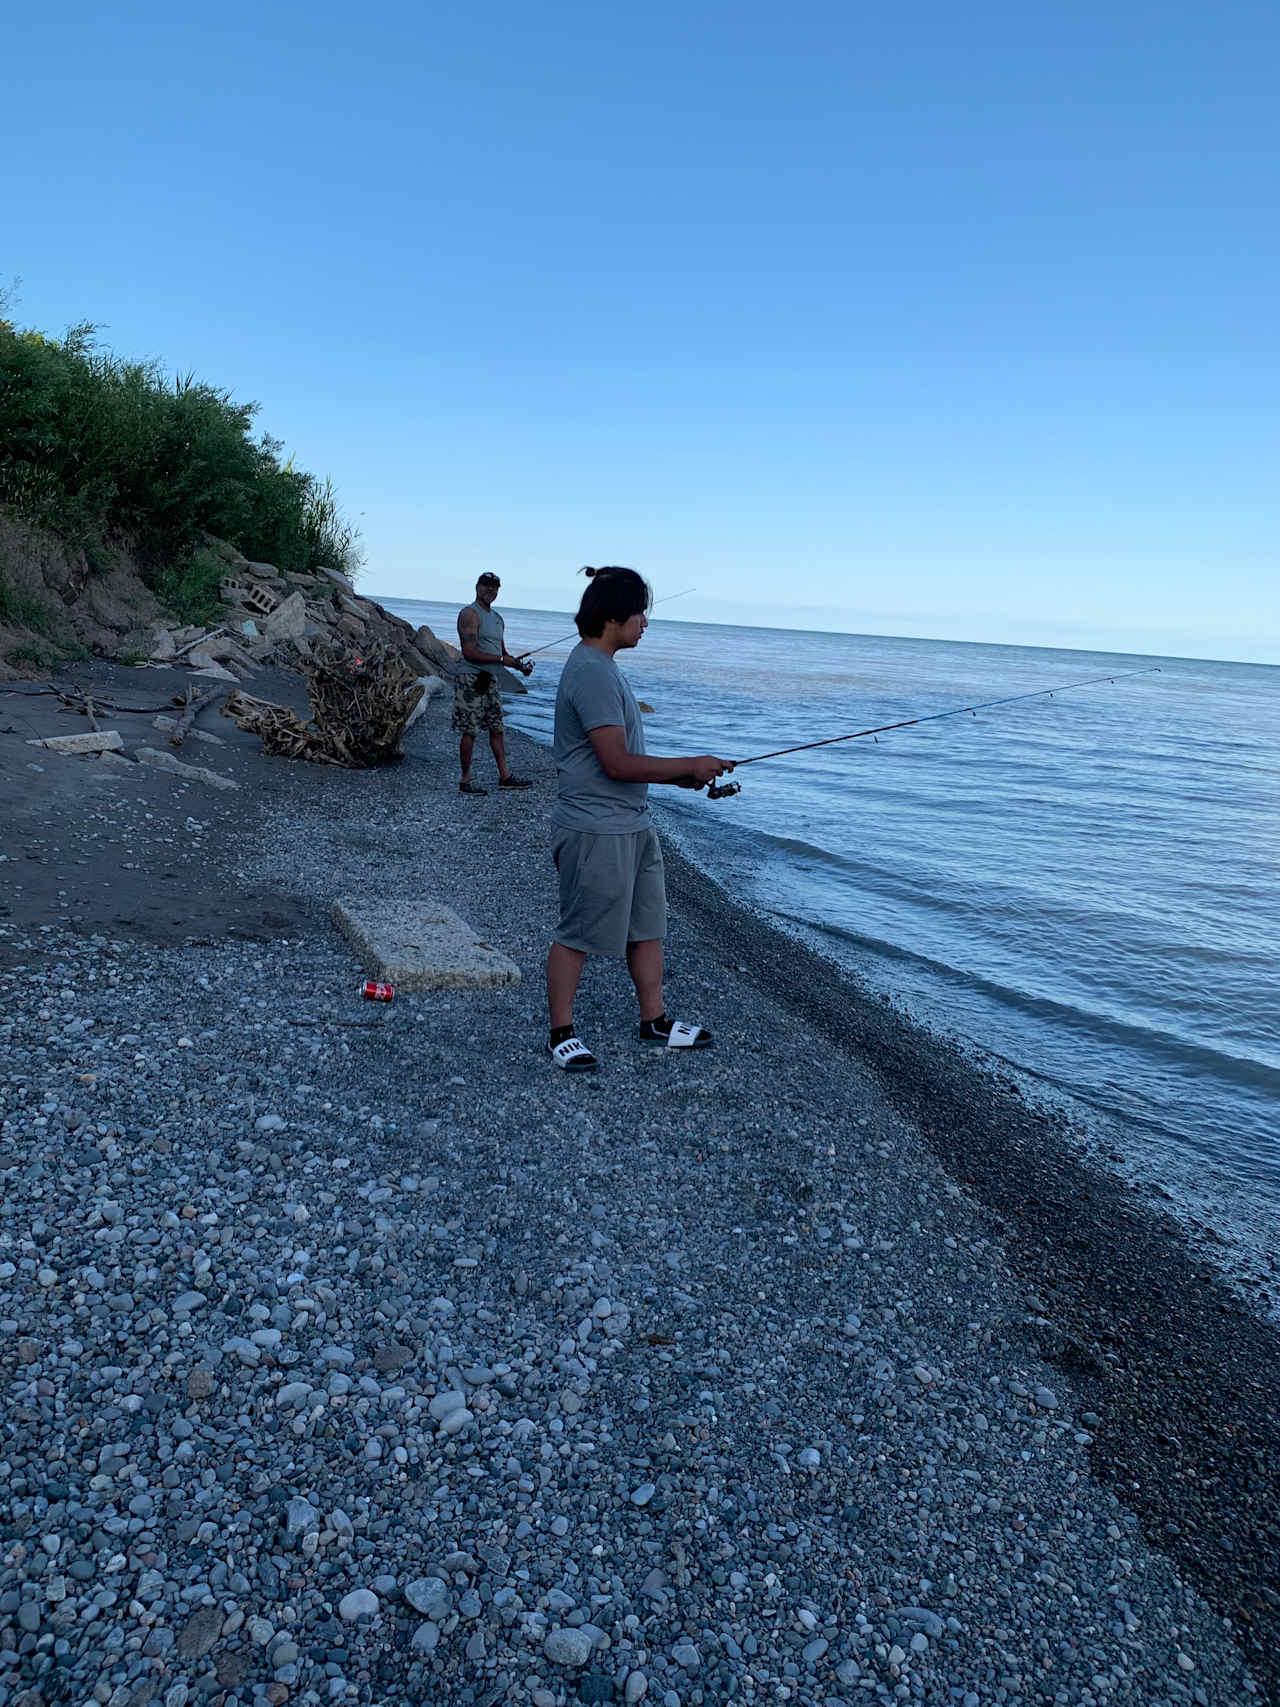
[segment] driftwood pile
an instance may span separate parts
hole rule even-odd
[[[360,769],[392,763],[402,757],[400,744],[407,723],[424,690],[397,652],[380,643],[366,644],[358,650],[335,641],[315,641],[297,651],[296,664],[305,677],[312,716],[306,722],[292,709],[236,692],[229,695],[221,714],[233,718],[239,728],[260,735],[265,753]]]

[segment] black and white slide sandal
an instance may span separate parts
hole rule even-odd
[[[582,1041],[574,1035],[554,1046],[548,1045],[548,1050],[556,1066],[568,1072],[578,1072],[594,1070],[598,1067],[598,1060]]]
[[[642,1023],[639,1034],[642,1041],[661,1044],[669,1048],[709,1048],[713,1042],[712,1034],[704,1028],[681,1020],[668,1021],[664,1014],[659,1019]]]

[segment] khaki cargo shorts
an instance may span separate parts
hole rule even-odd
[[[624,957],[629,943],[666,938],[666,911],[664,868],[657,832],[647,829],[617,834],[558,831],[552,848],[559,877],[561,915],[553,940],[584,953]]]
[[[503,717],[500,693],[491,675],[486,689],[478,691],[472,678],[455,678],[451,728],[460,735],[474,735],[484,731],[496,732],[503,730]]]

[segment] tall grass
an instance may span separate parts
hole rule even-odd
[[[68,623],[65,614],[37,597],[19,591],[11,586],[4,575],[0,572],[0,625],[25,629],[33,638],[15,653],[11,651],[9,656],[40,663],[53,659],[86,656],[85,652]]]
[[[92,324],[77,325],[59,340],[0,318],[0,503],[85,550],[91,564],[107,561],[106,546],[124,542],[134,550],[149,582],[176,604],[199,602],[214,571],[199,546],[206,531],[229,541],[248,557],[302,573],[327,564],[352,575],[362,560],[357,530],[341,517],[332,484],[282,462],[280,442],[252,432],[258,408],[188,374],[170,379],[157,361],[128,361],[100,347]]]

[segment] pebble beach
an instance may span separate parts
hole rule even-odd
[[[694,1054],[642,1046],[623,967],[591,964],[576,1015],[601,1071],[561,1075],[546,1060],[541,968],[555,911],[549,754],[509,734],[528,792],[460,798],[446,708],[437,701],[413,731],[401,766],[359,773],[266,759],[222,719],[202,761],[241,781],[238,793],[51,756],[36,773],[21,730],[4,738],[2,783],[28,790],[4,831],[0,1007],[0,1707],[385,1703],[755,1703],[1230,1707],[1278,1697],[1276,1337],[1151,1201],[1091,1170],[1049,1120],[742,908],[669,848],[668,1011],[713,1029],[716,1048]],[[523,969],[515,987],[359,1001],[360,966],[329,920],[332,901],[350,893],[439,899]]]

